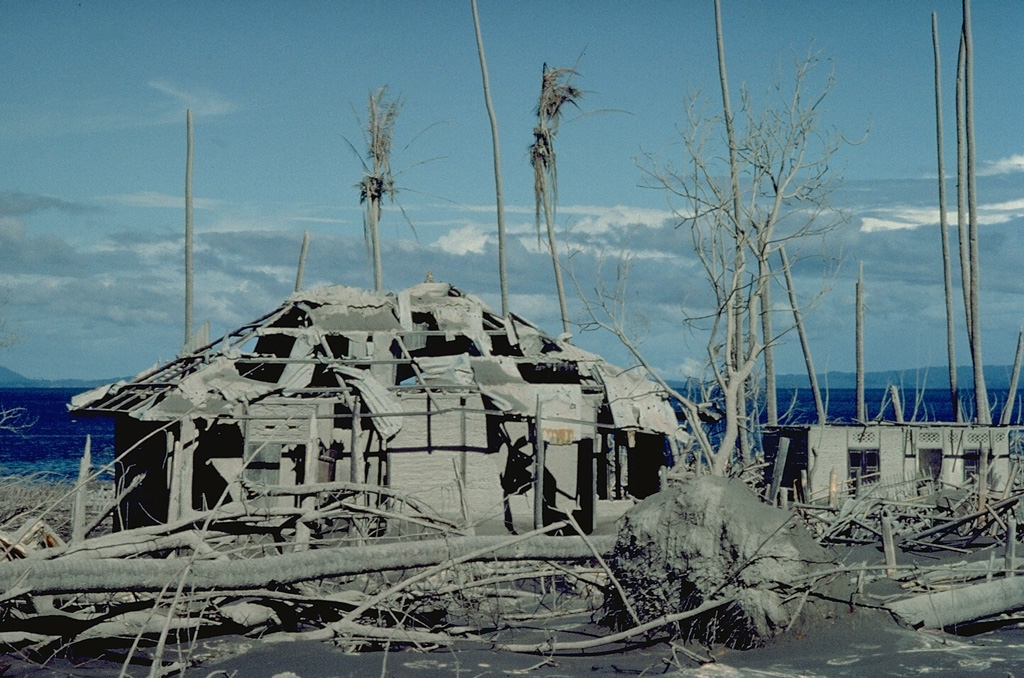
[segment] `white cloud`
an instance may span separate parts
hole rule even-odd
[[[674,215],[668,211],[618,205],[613,207],[568,206],[559,208],[560,215],[581,217],[577,220],[571,220],[571,230],[576,233],[595,235],[630,226],[641,226],[649,228],[662,228],[666,222],[672,220]]]
[[[547,321],[558,317],[559,311],[558,301],[553,289],[550,294],[529,294],[510,292],[509,297],[509,304],[511,311],[543,327]]]
[[[455,205],[449,204],[434,204],[427,206],[434,209],[450,210],[455,208],[461,211],[476,213],[487,213],[496,214],[496,208],[495,204],[478,205],[462,204],[460,203]],[[511,213],[516,214],[534,214],[534,207],[528,206],[510,205],[506,204],[503,211],[507,214]]]
[[[1018,199],[1005,202],[988,205],[983,205],[982,209],[1016,212],[1024,212],[1024,199]]]
[[[483,254],[490,238],[479,227],[468,225],[450,231],[437,239],[435,245],[446,253],[458,255],[475,254]]]
[[[937,226],[940,221],[939,208],[923,207],[895,206],[895,207],[871,210],[872,216],[862,216],[860,231],[865,233],[898,230],[909,230],[927,226]],[[978,207],[978,223],[984,225],[1002,224],[1010,220],[1024,215],[1024,198],[999,203],[983,204]],[[956,205],[947,208],[947,219],[952,226],[956,223]]]
[[[165,81],[154,80],[147,83],[151,87],[178,100],[197,115],[210,116],[224,115],[238,110],[236,105],[211,92],[187,92]]]
[[[861,224],[860,231],[866,233],[897,230],[909,230],[917,228],[923,224],[891,219],[882,219],[871,217],[861,217]]]
[[[1024,154],[1016,154],[1008,157],[988,162],[978,171],[978,175],[985,176],[1000,175],[1020,172],[1024,172]]]
[[[705,376],[706,363],[700,361],[692,358],[685,358],[683,361],[669,368],[671,377],[686,379],[700,379]]]
[[[132,194],[102,196],[102,198],[119,204],[133,207],[154,208],[167,208],[184,209],[184,195],[177,196],[150,191],[143,191]],[[197,209],[214,209],[221,205],[220,200],[199,198],[193,200],[193,207]]]
[[[350,222],[344,219],[324,217],[299,216],[289,218],[290,221],[301,222],[337,224],[345,224]]]
[[[162,264],[169,261],[176,261],[176,257],[182,256],[183,238],[167,239],[168,240],[130,242],[126,243],[115,239],[106,240],[96,244],[83,251],[83,253],[112,254],[118,254],[133,253],[142,261],[152,264]]]

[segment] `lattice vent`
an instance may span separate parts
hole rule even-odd
[[[876,440],[876,432],[872,430],[864,430],[854,434],[854,439],[859,443],[874,443]]]

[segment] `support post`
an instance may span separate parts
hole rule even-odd
[[[354,483],[363,483],[364,479],[361,477],[363,464],[362,451],[359,444],[361,425],[361,401],[356,397],[352,411],[352,420],[350,452],[350,481]]]
[[[1017,528],[1017,523],[1015,515],[1015,509],[1008,512],[1006,532],[1006,549],[1005,562],[1006,576],[1013,576],[1015,571],[1016,534]]]
[[[315,411],[310,413],[309,424],[309,429],[306,443],[303,463],[302,484],[312,484],[320,482],[318,471],[319,463],[319,443],[318,426]]]
[[[776,503],[787,459],[790,440],[788,437],[782,437],[779,441],[777,452],[773,467],[772,481],[767,499],[770,504],[774,506]]]
[[[544,483],[545,461],[545,444],[543,435],[542,402],[539,395],[536,401],[535,432],[535,461],[534,496],[534,529],[541,529],[544,525]]]
[[[181,515],[180,509],[181,505],[182,486],[181,469],[183,452],[183,448],[180,441],[175,441],[173,445],[172,455],[170,467],[170,478],[167,522],[172,522],[178,519]]]
[[[468,445],[467,426],[467,401],[466,397],[460,397],[460,446],[461,446],[459,463],[461,476],[465,483],[468,476],[468,454],[467,449]]]
[[[896,385],[890,384],[889,389],[894,411],[894,416],[896,423],[904,423],[904,415],[902,403],[899,390]]]
[[[91,436],[87,434],[83,455],[80,461],[78,480],[75,487],[74,506],[72,517],[72,528],[71,543],[79,543],[85,539],[86,512],[87,506],[87,487],[90,475],[91,463]]]
[[[882,529],[883,548],[887,570],[887,574],[890,578],[895,577],[897,573],[896,564],[896,557],[891,517],[886,510],[882,515],[881,525]]]
[[[988,465],[989,449],[983,443],[979,445],[978,487],[978,511],[985,510],[987,504],[988,488]]]

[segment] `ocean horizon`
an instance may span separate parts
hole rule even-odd
[[[0,409],[24,408],[30,426],[22,432],[0,431],[0,475],[34,475],[59,480],[76,478],[88,436],[94,471],[109,467],[113,460],[114,438],[113,418],[105,417],[74,417],[68,411],[67,406],[73,396],[84,391],[80,388],[6,388],[0,388]],[[948,388],[919,391],[904,388],[902,395],[905,420],[918,421],[952,421],[952,409]],[[813,398],[808,388],[779,388],[778,395],[781,422],[789,424],[815,423],[816,417]],[[853,422],[856,414],[856,390],[851,388],[829,388],[822,395],[829,422]],[[895,420],[888,388],[867,388],[864,393],[869,419]],[[993,420],[998,420],[1009,391],[1005,389],[989,389]],[[1021,390],[1017,392],[1011,424],[1022,423]],[[973,393],[962,391],[965,412],[973,413]]]

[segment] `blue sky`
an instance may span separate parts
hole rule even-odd
[[[400,203],[416,232],[395,209],[384,213],[384,286],[396,290],[421,281],[428,271],[499,308],[490,139],[469,2],[320,2],[100,3],[11,1],[0,4],[0,287],[7,292],[2,312],[21,341],[0,351],[0,364],[34,378],[128,376],[176,354],[182,344],[185,109],[195,115],[196,316],[216,337],[277,306],[291,292],[303,230],[312,233],[306,284],[372,285],[356,188],[362,166],[345,139],[359,147],[367,93],[385,84],[404,102],[395,137]],[[563,125],[556,140],[559,166],[559,228],[569,246],[581,250],[579,276],[587,287],[597,255],[613,258],[625,247],[636,253],[629,298],[644,352],[669,378],[704,360],[704,336],[684,326],[685,317],[699,312],[702,284],[695,258],[663,192],[642,187],[643,153],[673,159],[688,97],[702,91],[710,114],[719,106],[712,2],[499,2],[480,0],[480,15],[500,133],[509,231],[512,308],[554,333],[559,329],[549,258],[537,249],[533,223],[532,173],[526,161],[542,65],[577,67],[584,114]],[[835,85],[825,104],[823,124],[863,143],[843,148],[833,165],[846,181],[833,200],[849,217],[824,243],[837,271],[808,259],[795,270],[802,300],[820,297],[806,320],[818,369],[853,369],[853,281],[863,260],[868,304],[867,369],[907,368],[945,362],[935,158],[931,12],[938,12],[943,59],[947,168],[954,167],[953,90],[960,2],[746,2],[723,0],[726,52],[735,107],[742,85],[762,99],[775,73],[791,76],[793,56],[820,51],[812,89],[834,73]],[[1024,102],[1024,2],[991,0],[973,6],[981,232],[983,336],[986,361],[1009,364],[1024,313],[1020,267],[1024,254],[1024,131],[1020,123]],[[609,336],[583,332],[575,341],[620,363],[628,360]],[[788,335],[778,352],[783,372],[803,369],[796,338]]]

